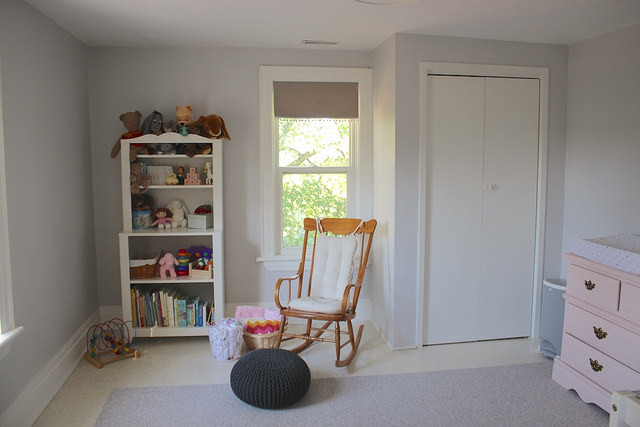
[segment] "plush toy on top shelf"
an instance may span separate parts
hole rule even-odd
[[[159,135],[163,133],[163,118],[161,113],[154,109],[153,112],[147,116],[143,122],[142,126],[142,130],[144,134],[150,134]]]
[[[224,139],[231,140],[224,121],[221,117],[215,114],[205,116],[200,116],[193,124],[194,129],[198,132],[192,132],[204,137],[214,139]]]
[[[120,136],[114,145],[111,151],[111,158],[116,158],[121,149],[121,139],[128,139],[138,137],[143,135],[143,132],[140,128],[140,124],[141,112],[137,111],[123,113],[118,117],[128,131]],[[136,161],[136,157],[142,147],[130,145],[130,162]]]
[[[183,106],[177,105],[176,110],[177,132],[186,137],[189,133],[189,126],[193,119],[193,109],[191,105],[187,105]]]

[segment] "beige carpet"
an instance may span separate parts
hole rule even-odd
[[[574,392],[565,390],[551,379],[552,362],[543,363],[410,374],[312,379],[308,393],[296,404],[286,409],[268,410],[253,407],[239,400],[227,384],[162,387],[121,388],[113,390],[96,423],[98,427],[127,425],[146,426],[185,426],[190,425],[213,426],[431,426],[608,426],[608,414],[597,406],[583,403]]]

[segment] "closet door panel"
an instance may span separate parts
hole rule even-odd
[[[475,340],[477,331],[479,288],[483,168],[482,164],[484,116],[483,110],[484,84],[482,79],[466,77],[429,76],[427,89],[429,101],[427,115],[428,150],[429,222],[428,232],[429,252],[428,266],[429,272],[426,287],[424,342],[429,344]]]
[[[496,78],[485,78],[484,183],[482,217],[482,262],[480,302],[479,339],[487,339],[526,336],[530,333],[534,264],[538,154],[539,81],[532,79]]]

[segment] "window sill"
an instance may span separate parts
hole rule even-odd
[[[256,262],[263,263],[264,269],[267,271],[279,271],[296,272],[299,266],[300,262],[300,255],[280,255],[276,256],[257,257]]]
[[[24,328],[21,326],[10,330],[0,335],[0,360],[4,358],[8,354],[11,347],[11,344],[14,339],[24,331]]]

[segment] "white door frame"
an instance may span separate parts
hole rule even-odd
[[[539,134],[536,223],[535,254],[534,264],[532,316],[530,335],[537,338],[539,327],[539,315],[541,308],[546,210],[546,195],[548,140],[548,104],[549,70],[544,67],[536,67],[478,64],[431,62],[420,62],[420,126],[419,169],[419,214],[418,231],[419,235],[418,250],[418,278],[419,282],[417,299],[416,342],[419,346],[424,344],[423,332],[424,328],[425,291],[428,287],[428,268],[429,250],[426,235],[430,218],[428,206],[430,198],[427,182],[427,122],[426,118],[428,101],[427,80],[430,74],[492,77],[537,78],[540,82]]]

